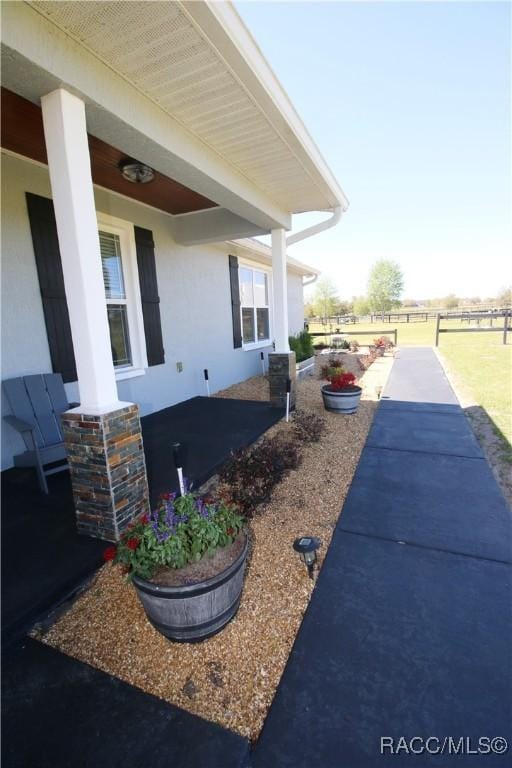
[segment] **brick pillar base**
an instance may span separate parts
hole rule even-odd
[[[149,511],[149,497],[138,405],[130,405],[121,409],[102,415],[92,415],[68,412],[62,415],[63,431],[69,462],[75,506],[78,533],[113,541],[117,541],[130,522],[138,515]]]
[[[271,353],[268,355],[269,365],[269,373],[268,373],[270,392],[270,401],[273,406],[282,407],[286,407],[286,383],[287,379],[291,379],[291,386],[290,407],[291,411],[295,406],[296,396],[296,356],[294,351],[289,353]]]

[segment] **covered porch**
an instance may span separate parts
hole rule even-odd
[[[59,604],[100,566],[106,542],[96,538],[78,535],[76,530],[74,504],[69,472],[62,472],[49,478],[49,496],[41,494],[34,471],[30,469],[9,469],[2,474],[2,581],[3,638],[7,643],[28,628],[33,622]],[[223,398],[196,397],[187,401],[142,418],[141,422],[151,503],[153,506],[161,492],[178,489],[178,482],[172,456],[172,443],[180,442],[183,449],[185,477],[196,489],[212,476],[228,458],[231,452],[250,444],[282,417],[282,410],[261,402]]]
[[[335,224],[349,203],[232,5],[176,2],[156,4],[149,15],[146,3],[104,4],[5,3],[2,46],[3,102],[2,148],[9,171],[7,248],[13,312],[6,311],[9,348],[4,356],[4,378],[44,372],[49,365],[64,376],[70,400],[81,404],[64,415],[64,437],[72,473],[75,507],[83,522],[92,493],[97,505],[97,537],[109,531],[115,541],[133,518],[149,509],[139,419],[201,392],[200,375],[215,360],[220,388],[257,373],[263,350],[276,383],[270,395],[279,404],[286,378],[294,379],[294,357],[288,345],[289,332],[300,331],[304,266],[287,257],[287,248],[303,235],[286,236],[294,213],[317,210],[333,214],[320,228]],[[112,432],[118,431],[122,465],[110,463]],[[271,234],[271,248],[254,247],[240,238]],[[39,317],[26,312],[19,323],[14,304],[34,305]],[[124,505],[128,477],[137,477],[137,487],[132,483],[129,506]],[[7,434],[8,452],[15,456],[15,435]],[[130,454],[125,457],[122,443],[130,434]],[[26,253],[33,247],[38,275]],[[36,364],[42,349],[48,362]],[[20,262],[28,273],[19,277]],[[88,522],[81,529],[94,534]],[[98,481],[99,464],[106,468]]]

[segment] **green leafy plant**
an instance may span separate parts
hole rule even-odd
[[[296,353],[296,362],[301,362],[314,356],[314,350],[312,337],[308,331],[304,330],[295,336],[290,336],[289,341],[290,349]]]
[[[325,364],[321,366],[320,373],[320,378],[327,379],[330,375],[334,375],[336,372],[343,373],[344,369],[342,363],[341,358],[334,355],[331,355]]]
[[[127,568],[129,576],[136,575],[149,580],[160,566],[177,569],[199,560],[206,554],[212,554],[218,549],[231,544],[243,528],[244,520],[233,505],[217,502],[206,501],[190,493],[178,497],[173,493],[167,493],[161,496],[157,508],[131,525],[121,538],[116,551],[110,548],[104,552],[105,559],[113,559]]]
[[[274,487],[289,470],[294,469],[300,464],[302,458],[299,444],[280,436],[265,438],[254,447],[241,449],[235,453],[222,469],[219,475],[220,480],[223,485],[223,497],[230,503],[236,505],[246,517],[252,517],[259,505],[269,500]]]

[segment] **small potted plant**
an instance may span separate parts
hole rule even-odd
[[[325,409],[331,411],[346,414],[351,414],[357,411],[362,392],[362,388],[355,384],[356,378],[354,374],[346,371],[340,366],[328,369],[327,374],[325,377],[329,383],[323,386],[321,390]]]
[[[188,492],[181,496],[171,493],[161,495],[157,509],[133,523],[123,535],[116,549],[110,547],[105,556],[126,567],[149,620],[157,630],[173,641],[198,641],[215,634],[236,614],[240,600],[249,541],[244,528],[244,520],[232,505],[204,500]]]
[[[385,337],[380,337],[375,339],[374,340],[374,345],[377,355],[377,356],[383,357],[387,346]]]

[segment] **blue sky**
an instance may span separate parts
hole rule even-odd
[[[511,183],[511,6],[505,2],[236,2],[238,9],[352,204],[337,228],[289,248],[290,255],[313,264],[335,280],[342,297],[365,293],[369,269],[377,258],[394,258],[405,272],[405,297],[425,298],[455,293],[462,296],[492,296],[512,280]],[[320,219],[317,214],[295,218],[294,227]]]

